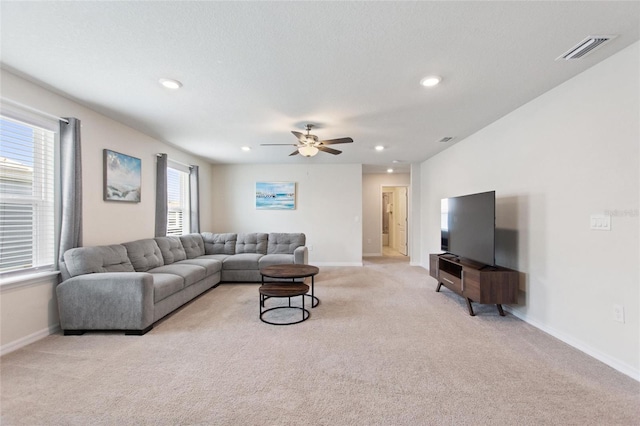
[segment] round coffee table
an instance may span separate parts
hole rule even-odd
[[[320,301],[314,294],[314,278],[319,272],[319,268],[315,266],[304,264],[282,264],[278,265],[273,265],[260,269],[261,279],[262,285],[265,285],[264,277],[279,279],[291,279],[292,283],[296,283],[296,279],[311,277],[311,294],[304,294],[311,298],[311,307],[314,308],[318,305]]]
[[[268,324],[275,325],[287,325],[296,324],[304,321],[309,318],[310,314],[308,310],[304,308],[304,298],[309,289],[308,285],[300,283],[291,284],[287,283],[273,283],[269,284],[264,284],[259,288],[260,298],[260,320]],[[280,310],[283,309],[298,309],[302,311],[302,317],[299,321],[283,322],[275,322],[264,319],[264,314],[271,311]],[[278,306],[263,310],[264,306],[264,300],[269,297],[280,298],[289,298],[288,306]],[[291,303],[291,298],[296,296],[301,296],[302,300],[302,307],[292,306]]]

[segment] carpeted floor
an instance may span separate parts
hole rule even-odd
[[[445,290],[436,294],[434,281],[423,268],[409,266],[405,258],[366,258],[364,267],[322,268],[316,279],[316,294],[322,300],[307,322],[290,326],[271,326],[258,321],[258,284],[222,284],[158,323],[152,331],[142,337],[108,333],[92,333],[81,336],[53,335],[1,358],[1,425],[126,425],[131,424],[278,425],[640,425],[640,383],[511,316],[499,317],[494,306],[476,306],[477,317],[469,317],[462,299]]]

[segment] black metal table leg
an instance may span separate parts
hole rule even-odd
[[[470,316],[475,316],[475,314],[472,307],[471,300],[468,298],[466,298],[468,308]]]
[[[319,303],[319,299],[316,298],[314,294],[314,276],[311,276],[311,300],[312,298],[311,304],[311,308],[317,307]]]

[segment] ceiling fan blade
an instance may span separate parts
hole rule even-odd
[[[298,140],[303,141],[305,135],[302,133],[296,131],[292,131],[292,133]]]
[[[272,144],[266,143],[268,144],[260,144],[260,146],[299,146],[296,144]]]
[[[290,156],[294,156],[299,154],[299,151],[297,150],[288,155]]]
[[[347,143],[352,143],[353,139],[349,137],[344,137],[346,138],[341,138],[319,141],[323,145],[338,144]]]
[[[317,146],[318,150],[329,153],[335,155],[337,155],[341,153],[342,151],[330,148],[320,145]]]

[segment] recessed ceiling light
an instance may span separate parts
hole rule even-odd
[[[241,147],[242,150],[246,152],[250,151],[251,149],[251,148],[247,146],[245,146]]]
[[[394,170],[392,168],[388,168],[390,169],[387,169],[387,173],[393,173]]]
[[[182,83],[181,82],[176,80],[170,79],[161,78],[159,81],[162,86],[169,89],[176,90],[182,87]]]
[[[432,87],[437,85],[442,81],[441,77],[437,76],[427,76],[420,81],[420,84],[425,87]]]
[[[379,146],[375,146],[375,150],[378,151],[382,151],[386,148],[384,146],[378,145]]]

